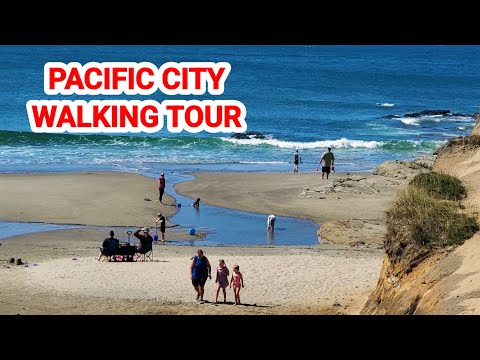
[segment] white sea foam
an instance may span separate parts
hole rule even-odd
[[[421,123],[436,122],[434,123],[443,122],[475,122],[471,117],[461,116],[454,116],[432,115],[424,115],[426,116],[414,117],[402,117],[396,118],[403,123],[409,125],[417,126]]]
[[[237,163],[244,164],[283,164],[288,163],[290,162],[272,161],[240,161]]]
[[[367,148],[371,149],[379,147],[383,145],[383,142],[375,141],[353,140],[345,138],[334,140],[327,140],[311,142],[292,142],[273,139],[243,139],[225,138],[221,138],[222,140],[240,145],[251,145],[255,146],[262,145],[268,145],[281,148],[294,149],[322,149],[330,146],[336,148]]]
[[[449,118],[450,121],[459,122],[468,122],[475,123],[475,119],[471,117],[463,116],[453,116]]]
[[[408,118],[399,118],[399,120],[403,123],[407,125],[417,126],[420,125],[420,121],[419,118],[410,118],[406,117]]]
[[[379,106],[384,107],[393,107],[397,104],[391,103],[375,103]]]

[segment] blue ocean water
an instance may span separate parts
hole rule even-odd
[[[402,115],[425,110],[444,109],[467,115],[479,112],[480,80],[480,46],[361,46],[292,46],[270,45],[208,46],[204,45],[186,46],[0,46],[0,160],[4,171],[36,171],[85,168],[159,172],[163,170],[180,171],[196,170],[215,171],[291,171],[293,149],[301,149],[303,161],[301,171],[314,171],[319,158],[327,146],[331,146],[336,156],[337,171],[369,171],[386,159],[409,159],[420,153],[429,153],[451,137],[469,134],[474,124],[473,117],[463,116],[409,118]],[[80,135],[31,133],[25,104],[30,99],[43,100],[99,100],[114,99],[163,101],[167,99],[202,100],[239,100],[246,106],[248,131],[265,133],[266,139],[242,140],[231,139],[231,134],[188,133],[170,134],[166,127],[156,134]],[[43,91],[43,65],[49,61],[70,62],[150,62],[158,66],[166,62],[198,61],[229,62],[231,69],[222,96],[168,96],[158,91],[148,96],[47,96]],[[382,118],[389,115],[399,115],[392,119]]]
[[[118,46],[93,45],[15,46],[0,46],[0,172],[32,172],[95,170],[131,171],[144,174],[175,173],[193,171],[292,172],[292,153],[298,148],[302,155],[301,173],[315,171],[321,155],[329,145],[335,154],[337,171],[369,171],[387,159],[411,159],[419,154],[430,153],[450,138],[470,134],[475,122],[474,115],[479,113],[480,83],[480,46],[366,45],[345,46],[267,45]],[[231,134],[189,133],[172,134],[165,128],[155,134],[37,134],[31,132],[26,109],[27,100],[55,100],[174,100],[239,100],[246,106],[248,131],[257,131],[265,135],[264,139],[232,139]],[[43,65],[52,62],[151,62],[159,67],[166,62],[230,62],[231,69],[222,95],[182,96],[167,96],[159,91],[147,96],[48,96],[43,91]],[[449,116],[429,115],[416,117],[409,114],[426,110],[450,110]]]

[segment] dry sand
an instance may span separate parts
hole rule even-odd
[[[84,172],[82,173],[30,174],[0,174],[1,220],[19,222],[42,222],[64,224],[83,224],[105,226],[128,226],[139,227],[148,226],[155,223],[159,211],[168,217],[176,213],[175,201],[172,196],[165,194],[163,199],[164,205],[159,202],[157,180],[137,174],[117,172]]]
[[[358,314],[364,302],[377,283],[384,251],[377,248],[355,248],[325,244],[309,247],[272,247],[266,246],[202,247],[202,237],[189,235],[171,228],[167,230],[167,243],[154,246],[154,262],[118,263],[98,262],[98,247],[107,233],[93,229],[64,230],[31,234],[0,240],[0,259],[21,258],[28,266],[3,264],[0,268],[0,314]],[[133,174],[88,172],[78,174],[0,175],[0,195],[8,200],[1,204],[1,220],[18,221],[37,221],[115,226],[141,226],[152,222],[160,208],[167,215],[173,214],[176,208],[153,201],[157,197],[156,180]],[[225,202],[232,208],[270,212],[271,205],[279,215],[306,217],[316,219],[360,216],[365,214],[357,209],[357,200],[339,195],[340,199],[330,199],[328,207],[316,203],[309,197],[294,198],[299,195],[294,191],[319,180],[318,174],[199,174],[200,183],[207,178],[208,189],[200,191],[203,202],[221,205]],[[206,286],[205,305],[195,302],[195,292],[189,278],[189,260],[198,248],[203,248],[214,268],[222,257],[231,270],[234,263],[238,263],[245,279],[245,286],[240,295],[245,306],[232,306],[233,294],[228,290],[227,304],[213,305],[214,281],[208,280]],[[371,195],[367,202],[372,205],[374,214],[379,215],[387,195],[381,193],[376,203]],[[199,182],[182,183],[180,188],[186,194],[199,194]],[[175,245],[175,239],[190,239],[192,246]],[[362,194],[357,194],[364,212],[368,209]],[[174,203],[174,199],[167,197],[168,203]],[[227,186],[234,178],[237,182]],[[287,200],[278,194],[286,194]]]

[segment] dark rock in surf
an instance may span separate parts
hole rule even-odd
[[[238,133],[231,135],[232,138],[239,139],[265,139],[266,137],[262,133],[254,131],[248,131],[244,133]]]

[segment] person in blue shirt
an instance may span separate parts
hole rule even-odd
[[[204,297],[204,287],[208,277],[211,279],[211,266],[207,257],[203,255],[203,250],[199,249],[197,252],[197,255],[191,258],[191,263],[190,267],[191,273],[191,278],[192,284],[196,290],[197,294],[196,300],[203,304],[204,302],[203,295]]]

